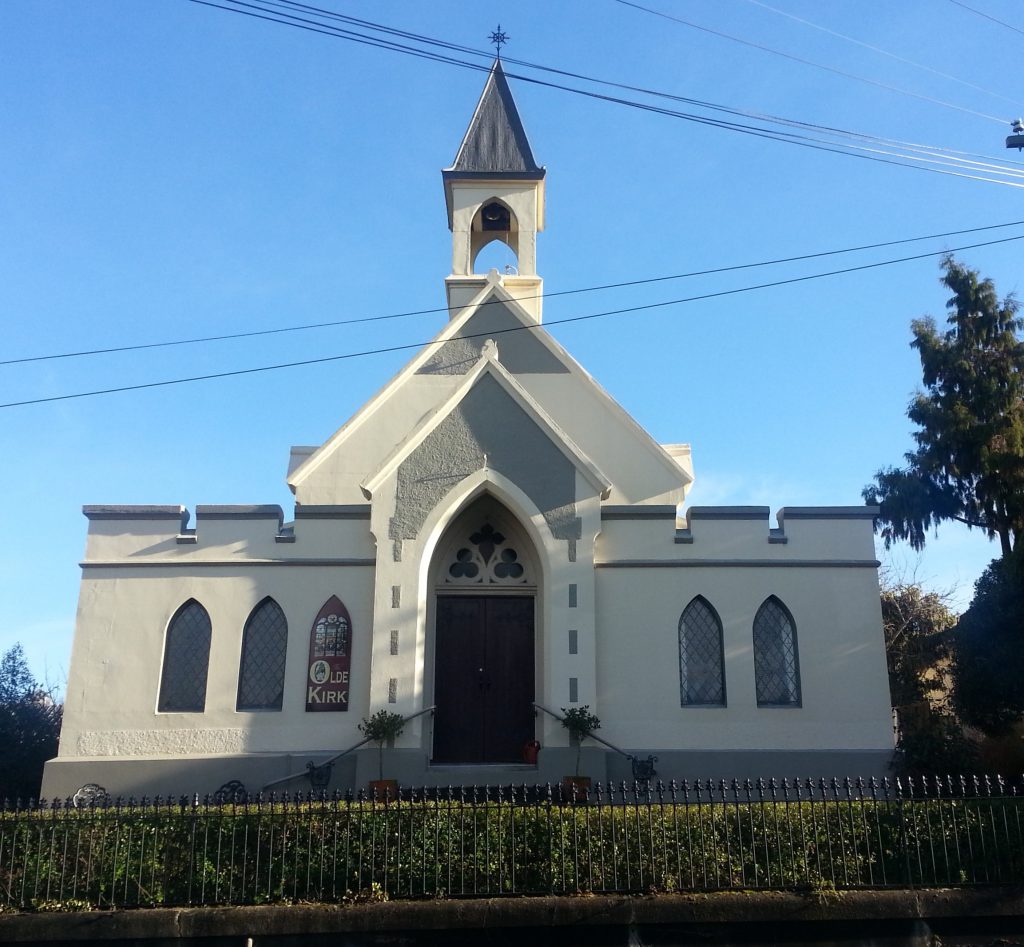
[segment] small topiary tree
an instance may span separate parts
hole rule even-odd
[[[576,741],[577,749],[575,775],[578,779],[580,773],[580,768],[582,740],[601,727],[601,722],[599,718],[590,712],[589,704],[567,709],[562,707],[562,724],[570,733],[570,737]]]
[[[365,719],[357,727],[369,740],[377,744],[379,756],[379,779],[383,782],[383,752],[385,744],[397,739],[404,730],[405,719],[398,713],[382,709]]]

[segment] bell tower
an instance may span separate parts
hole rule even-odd
[[[475,272],[474,266],[481,250],[495,239],[504,243],[516,257],[515,271],[501,274],[503,287],[540,323],[542,282],[536,271],[536,236],[544,227],[544,168],[536,164],[521,120],[499,60],[495,59],[482,93],[452,166],[442,171],[449,224],[452,235],[452,270],[445,283],[451,319],[487,284],[487,274]]]

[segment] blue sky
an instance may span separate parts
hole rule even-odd
[[[8,0],[0,5],[0,218],[4,233],[0,283],[4,359],[441,307],[450,254],[440,170],[452,160],[485,78],[482,74],[271,24],[182,0],[64,2]],[[856,504],[874,472],[912,447],[905,407],[920,378],[909,322],[925,312],[944,319],[945,295],[934,258],[843,276],[551,328],[555,336],[660,442],[692,442],[697,479],[691,504]],[[859,81],[660,18],[616,2],[323,2],[320,6],[481,49],[499,21],[511,37],[506,55],[596,77],[808,122],[980,154],[999,164],[1022,159],[1002,146],[1011,119],[1024,109],[1024,79],[1013,63],[1020,36],[947,0],[774,1],[787,17],[751,0],[648,0],[645,6],[872,81]],[[793,146],[513,81],[512,86],[536,155],[547,168],[547,230],[540,238],[539,267],[549,292],[739,264],[1024,219],[1024,190]],[[88,503],[279,503],[292,512],[284,476],[290,444],[320,444],[397,371],[408,355],[392,353],[229,379],[0,410],[1,481],[7,523],[0,563],[0,651],[21,640],[37,675],[61,685],[70,653]],[[0,366],[0,402],[22,400],[426,341],[443,325],[444,315],[430,315],[215,343]],[[807,262],[547,300],[546,321],[705,293],[1024,233],[1021,227]],[[900,549],[896,569],[968,601],[973,581],[998,550],[980,535],[944,526],[921,559]],[[1010,293],[1021,286],[1024,241],[963,251],[959,256]],[[969,5],[1024,30],[1024,16],[1014,0],[977,0]],[[921,65],[917,67],[832,35],[839,32]]]

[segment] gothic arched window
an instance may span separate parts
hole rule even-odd
[[[801,702],[799,670],[795,624],[789,612],[778,598],[771,596],[761,605],[754,619],[753,632],[753,649],[757,705],[762,706],[799,706]]]
[[[243,634],[236,710],[240,711],[255,710],[281,710],[282,704],[288,630],[284,613],[275,600],[267,597],[255,607],[247,620]]]
[[[685,609],[679,621],[678,632],[681,705],[686,706],[702,705],[713,706],[725,706],[725,692],[722,625],[713,607],[701,596],[696,596]]]
[[[158,705],[159,712],[204,712],[205,706],[212,629],[209,616],[204,607],[193,599],[185,603],[175,614],[167,627]]]

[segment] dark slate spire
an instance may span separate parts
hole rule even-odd
[[[452,167],[446,170],[446,174],[505,174],[533,178],[543,175],[543,169],[536,164],[523,126],[499,59],[496,59]]]

